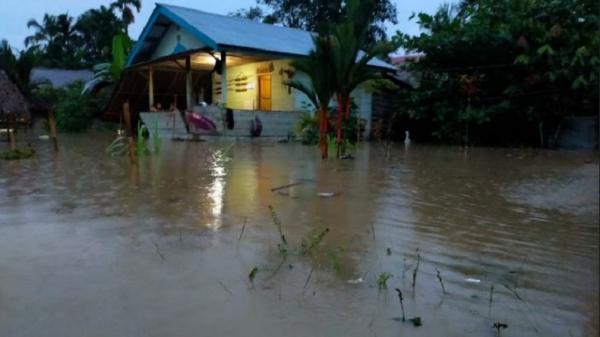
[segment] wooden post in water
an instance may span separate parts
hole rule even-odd
[[[56,120],[55,113],[53,108],[50,108],[48,114],[48,120],[50,135],[50,137],[53,143],[53,145],[55,152],[58,152],[58,142],[57,135]]]
[[[8,133],[10,148],[11,151],[15,151],[16,149],[16,145],[14,125],[13,123],[13,128],[8,127]]]
[[[220,56],[221,56],[221,89],[221,103],[224,108],[228,107],[227,106],[227,94],[228,96],[227,90],[228,86],[227,77],[227,55],[225,51],[222,51]]]
[[[177,95],[174,95],[174,112],[173,110],[171,114],[172,124],[172,135],[171,140],[175,139],[175,133],[178,110],[177,105]]]
[[[134,139],[132,131],[132,127],[130,111],[128,102],[123,103],[123,112],[125,124],[125,128],[126,136],[128,140],[129,150],[129,157],[131,163],[135,163],[136,157],[136,148]]]
[[[7,135],[9,143],[10,151],[15,151],[16,149],[15,129],[16,127],[16,117],[11,118],[11,116],[10,115],[7,119]]]
[[[148,77],[148,87],[149,107],[149,111],[153,107],[155,103],[154,96],[154,70],[152,66],[149,66],[148,69],[149,70]]]

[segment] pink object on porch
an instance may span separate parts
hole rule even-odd
[[[194,112],[188,112],[190,111],[186,112],[186,117],[189,123],[193,125],[195,128],[200,129],[213,131],[216,130],[216,124],[211,120],[209,118],[205,117],[198,113]]]

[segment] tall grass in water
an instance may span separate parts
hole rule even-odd
[[[141,121],[139,121],[137,126],[136,153],[139,156],[145,156],[150,154],[149,150],[146,147],[146,136],[148,131],[146,127],[143,125]]]
[[[382,272],[378,277],[377,282],[378,288],[379,290],[386,289],[387,289],[387,281],[394,276],[391,273],[387,272]]]
[[[419,248],[417,248],[416,251],[416,259],[417,259],[415,268],[414,268],[412,276],[412,283],[413,293],[416,285],[416,283],[417,275],[420,263],[420,259]]]
[[[158,120],[155,120],[155,122],[152,129],[151,136],[153,146],[154,154],[159,154],[161,149],[162,143],[162,139],[158,130]]]
[[[302,239],[299,250],[298,254],[302,256],[305,255],[310,254],[310,253],[314,248],[318,246],[325,236],[329,233],[330,229],[329,228],[325,228],[325,229],[312,235],[309,235],[309,238],[306,238]]]
[[[287,246],[288,246],[286,238],[282,230],[282,225],[281,221],[277,215],[272,205],[269,205],[268,207],[270,211],[272,220],[277,229],[281,240],[281,244],[278,244],[279,251],[282,255],[286,255],[287,253]]]

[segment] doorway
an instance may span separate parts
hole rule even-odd
[[[262,74],[258,76],[258,91],[259,111],[271,111],[272,103],[271,77],[271,74]]]

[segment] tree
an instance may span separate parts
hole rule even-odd
[[[30,48],[20,52],[16,56],[12,48],[6,40],[2,40],[0,43],[0,69],[4,70],[13,83],[15,83],[21,92],[26,98],[30,98],[33,90],[37,84],[30,82],[30,74],[32,69],[38,62],[40,58],[39,51],[35,48]]]
[[[330,62],[332,55],[332,47],[331,36],[328,34],[322,34],[313,37],[314,46],[307,58],[298,59],[292,62],[292,66],[298,71],[306,75],[310,81],[310,85],[298,79],[293,79],[287,82],[288,85],[304,93],[316,108],[319,122],[319,145],[322,159],[326,159],[328,155],[327,133],[328,127],[328,110],[329,104],[334,92],[334,81],[333,70],[330,66]]]
[[[32,46],[38,48],[44,55],[45,66],[50,66],[72,68],[81,67],[81,53],[79,48],[81,40],[78,34],[72,17],[65,13],[56,16],[45,14],[41,23],[34,19],[30,19],[27,23],[27,28],[34,29],[34,33],[25,39],[25,46],[28,47]]]
[[[117,10],[121,14],[121,18],[123,25],[123,27],[125,34],[128,34],[128,26],[133,23],[135,18],[133,12],[134,8],[139,14],[141,7],[141,0],[117,0],[110,4],[109,8],[112,10]]]
[[[97,9],[91,9],[83,13],[78,19],[76,25],[76,29],[81,37],[81,47],[83,55],[83,62],[86,66],[90,66],[102,62],[109,60],[111,56],[111,50],[113,37],[122,31],[123,23],[113,12],[111,9],[103,6]]]
[[[374,0],[348,0],[346,10],[346,16],[344,20],[336,24],[331,28],[332,40],[332,57],[330,61],[333,71],[338,112],[337,113],[336,131],[337,157],[343,156],[345,151],[343,129],[343,123],[349,119],[351,100],[351,93],[360,85],[368,81],[380,78],[380,72],[367,65],[374,57],[385,56],[395,48],[389,43],[383,42],[375,43],[368,40],[369,27],[372,21],[375,4]]]
[[[239,9],[234,12],[230,12],[229,15],[232,16],[244,18],[264,23],[272,24],[276,22],[276,18],[273,15],[267,14],[265,12],[261,7],[257,6],[253,6],[246,9]]]
[[[95,76],[82,87],[82,93],[91,93],[96,92],[105,87],[118,81],[125,67],[129,53],[133,46],[133,42],[129,37],[123,33],[117,33],[112,40],[112,62],[105,62],[94,65],[93,70]]]
[[[348,1],[340,0],[256,0],[261,4],[269,6],[273,11],[271,14],[276,21],[281,23],[285,26],[304,29],[311,31],[318,31],[323,24],[337,23],[344,20],[346,16]],[[369,26],[368,35],[370,40],[380,40],[386,38],[384,23],[388,21],[397,24],[397,12],[396,7],[391,0],[374,0],[374,5],[372,13],[372,19]]]
[[[418,13],[418,22],[424,32],[418,36],[397,35],[396,39],[407,51],[424,55],[418,61],[410,63],[407,69],[418,76],[419,84],[416,90],[404,93],[405,111],[411,118],[432,121],[435,137],[443,141],[500,145],[528,144],[542,146],[552,146],[555,142],[565,115],[598,113],[598,69],[600,62],[597,52],[600,46],[597,30],[600,22],[597,0],[529,0],[476,1],[462,0],[455,6],[443,6],[433,15]]]

